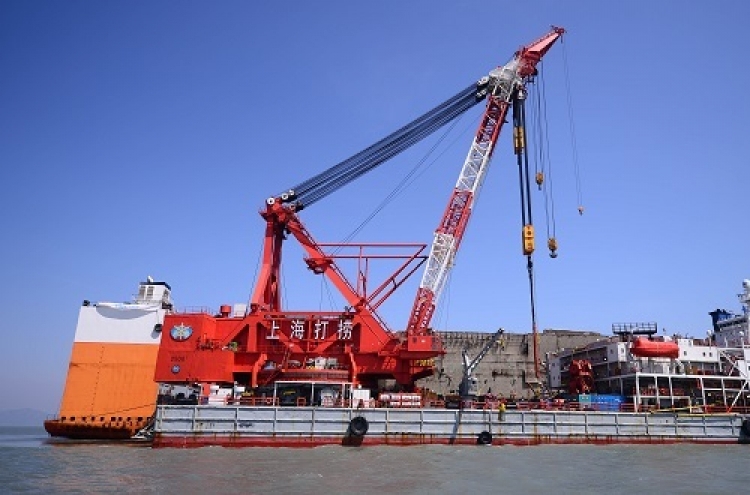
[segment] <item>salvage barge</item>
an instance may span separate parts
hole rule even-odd
[[[750,440],[750,390],[747,370],[750,354],[748,311],[750,280],[743,283],[741,315],[724,310],[712,311],[713,329],[707,339],[675,338],[673,346],[637,343],[637,331],[651,332],[651,325],[615,325],[616,338],[587,332],[545,331],[541,336],[542,349],[557,342],[580,342],[579,346],[549,354],[546,364],[547,375],[541,391],[528,382],[517,394],[510,385],[527,374],[522,367],[512,378],[506,370],[510,360],[531,365],[524,353],[528,335],[507,335],[492,347],[477,376],[483,378],[480,393],[451,408],[440,385],[459,382],[455,367],[460,350],[481,341],[478,333],[437,333],[449,346],[436,363],[444,376],[420,379],[421,393],[368,390],[347,381],[304,381],[305,376],[324,376],[333,366],[320,359],[299,370],[298,381],[277,380],[272,386],[253,389],[237,383],[155,383],[154,376],[159,341],[184,337],[186,329],[161,328],[165,316],[172,313],[169,285],[151,280],[140,283],[139,294],[132,303],[83,303],[59,417],[45,422],[45,427],[52,437],[79,439],[131,439],[144,429],[154,447],[195,447],[204,445],[265,446],[460,444],[528,445],[547,443],[736,443]],[[676,347],[678,357],[651,355]],[[185,341],[198,342],[192,333]],[[237,352],[231,347],[216,352]]]
[[[723,395],[724,411],[711,411],[709,402],[678,404],[672,387],[653,404],[640,398],[650,385],[640,386],[646,367],[620,369],[620,391],[599,392],[594,362],[572,358],[566,371],[570,380],[589,387],[563,397],[541,381],[536,324],[527,350],[534,372],[522,381],[529,400],[487,393],[454,396],[430,392],[419,383],[444,372],[439,366],[447,352],[440,334],[432,329],[430,323],[456,256],[500,132],[512,108],[514,145],[524,190],[529,190],[524,103],[542,57],[565,31],[555,27],[548,34],[517,51],[513,59],[374,146],[280,194],[267,198],[260,212],[265,223],[262,262],[250,302],[223,306],[217,311],[156,311],[157,319],[142,322],[152,342],[159,339],[152,380],[140,387],[158,387],[152,426],[145,431],[155,447],[216,445],[237,446],[287,445],[473,444],[737,442],[750,438],[750,424],[742,408],[747,405],[747,350],[742,340],[742,362],[736,367],[744,385]],[[377,166],[483,100],[487,106],[427,256],[423,244],[350,243],[324,244],[315,241],[299,216],[300,211]],[[281,264],[283,243],[289,239],[298,241],[305,254],[304,262],[312,273],[326,278],[342,297],[329,311],[286,308]],[[390,295],[424,264],[424,273],[403,331],[392,331],[376,311]],[[58,422],[93,423],[103,432],[124,418],[100,403],[96,408],[62,409]],[[626,342],[619,347],[617,360],[670,360],[676,345]],[[530,279],[535,232],[529,217],[523,220],[522,238]],[[375,260],[387,260],[401,264],[379,284],[370,271]],[[108,388],[97,373],[89,393],[115,396],[121,387]],[[88,357],[92,369],[105,370],[109,362]],[[356,265],[355,276],[345,277],[342,260]],[[551,257],[556,256],[557,241],[548,239]],[[633,379],[635,384],[633,396],[624,381]],[[531,207],[529,198],[522,198],[524,213]],[[653,385],[664,388],[658,375]]]
[[[176,391],[193,404],[158,406],[154,428],[154,447],[193,447],[205,445],[244,446],[266,446],[468,444],[514,445],[600,443],[750,443],[750,322],[750,280],[743,281],[742,314],[721,310],[712,311],[713,328],[705,339],[656,336],[656,324],[613,324],[615,334],[573,349],[564,349],[548,356],[546,384],[534,398],[516,400],[505,390],[492,395],[487,388],[451,408],[441,394],[384,391],[372,398],[373,391],[348,382],[277,381],[272,387],[249,390],[242,386],[212,386]],[[173,400],[176,389],[162,388],[162,402]]]

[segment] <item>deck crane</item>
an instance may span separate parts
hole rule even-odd
[[[462,380],[459,385],[459,395],[461,400],[477,398],[478,392],[478,379],[474,376],[474,372],[480,363],[492,347],[500,338],[504,332],[504,328],[499,328],[495,334],[483,347],[477,355],[471,360],[466,349],[462,350],[463,370]]]
[[[536,65],[565,30],[554,27],[548,34],[517,51],[513,59],[418,118],[364,150],[288,190],[267,199],[260,213],[266,223],[261,268],[246,312],[225,304],[215,316],[200,312],[174,312],[165,318],[164,327],[171,337],[161,340],[155,376],[157,383],[232,383],[255,388],[282,381],[345,382],[374,389],[380,379],[394,379],[405,389],[413,387],[416,380],[433,374],[433,358],[445,353],[441,341],[428,326],[446,276],[456,254],[510,104],[536,72]],[[425,244],[326,244],[315,241],[300,219],[299,212],[376,167],[417,142],[487,98],[484,115],[438,230],[429,256],[423,254]],[[343,296],[347,305],[340,311],[292,310],[282,306],[281,248],[288,236],[295,238],[304,249],[306,266],[314,273],[326,276]],[[377,313],[379,306],[426,262],[426,269],[404,336],[391,331]],[[384,258],[402,260],[397,269],[373,290],[369,276],[370,261]],[[356,281],[348,280],[336,262],[344,258],[358,262]],[[384,254],[371,251],[386,247],[403,249],[404,253]],[[342,252],[354,248],[354,254]]]

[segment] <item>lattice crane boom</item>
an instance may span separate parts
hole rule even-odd
[[[517,51],[513,59],[505,65],[494,69],[482,82],[486,82],[487,102],[485,111],[441,221],[436,230],[426,266],[407,325],[407,335],[412,336],[428,334],[431,319],[458,250],[480,189],[487,172],[493,152],[514,96],[536,73],[536,67],[543,56],[565,31],[561,28],[553,27],[549,33]]]

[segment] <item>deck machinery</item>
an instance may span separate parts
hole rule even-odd
[[[219,312],[176,312],[166,316],[155,375],[156,381],[163,384],[238,384],[252,389],[283,381],[351,383],[365,388],[375,388],[380,379],[394,379],[404,391],[413,389],[416,380],[433,374],[434,358],[445,352],[437,335],[430,328],[431,318],[467,225],[477,193],[486,174],[494,148],[509,109],[525,97],[525,87],[537,73],[537,63],[565,31],[554,27],[549,33],[517,51],[512,60],[376,144],[287,191],[267,199],[260,213],[266,224],[262,264],[249,304],[242,308],[223,306]],[[429,255],[424,244],[325,244],[315,241],[300,219],[300,211],[417,142],[484,99],[487,105],[446,209],[435,234]],[[290,236],[302,245],[308,270],[328,278],[347,302],[343,309],[331,312],[283,308],[281,267],[283,242]],[[421,266],[426,267],[404,332],[392,332],[376,312],[379,306]],[[371,291],[368,269],[370,263],[382,258],[399,259],[400,267]],[[343,258],[356,259],[358,266],[356,280],[347,279],[337,262]],[[516,125],[514,140],[516,151],[525,143],[524,130]],[[524,229],[524,253],[532,242],[527,225]],[[382,247],[397,250],[382,255]]]

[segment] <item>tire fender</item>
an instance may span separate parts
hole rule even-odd
[[[480,433],[477,437],[477,444],[480,445],[491,445],[492,441],[492,434],[488,431],[485,430]]]
[[[350,421],[349,426],[349,431],[351,435],[357,437],[361,437],[365,436],[369,428],[369,425],[367,419],[361,416],[356,416]]]

